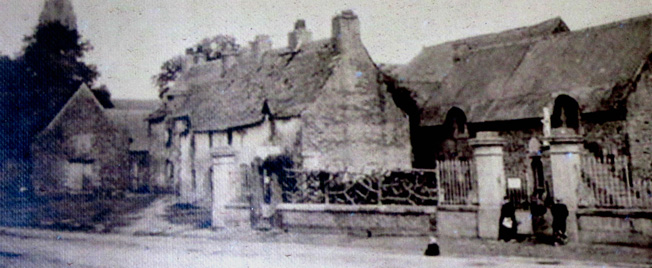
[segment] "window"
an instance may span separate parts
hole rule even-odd
[[[94,134],[80,134],[72,137],[72,144],[76,153],[80,154],[86,154],[91,152],[92,145],[94,136]]]
[[[452,107],[448,112],[444,124],[445,128],[449,131],[449,137],[454,138],[461,138],[468,137],[468,133],[466,124],[467,120],[466,116],[462,110],[456,107]]]
[[[579,121],[580,117],[579,105],[573,98],[567,95],[559,95],[555,100],[553,111],[551,118],[551,128],[571,128],[578,132],[580,123]]]

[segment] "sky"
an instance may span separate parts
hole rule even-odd
[[[101,75],[96,84],[106,84],[115,99],[157,99],[157,90],[150,78],[159,72],[162,63],[207,37],[223,34],[234,36],[241,45],[245,45],[259,34],[270,35],[275,48],[286,46],[288,33],[297,19],[305,19],[308,29],[313,32],[313,39],[330,38],[332,17],[343,10],[351,9],[358,15],[361,22],[361,37],[375,63],[405,64],[424,47],[462,38],[530,25],[556,17],[562,17],[571,31],[652,13],[652,0],[556,0],[534,1],[476,0],[431,0],[427,1],[405,0],[350,1],[346,0],[311,1],[287,0],[221,0],[217,1],[197,0],[72,0],[77,18],[78,29],[83,38],[90,41],[94,49],[86,54],[84,61],[96,65]],[[0,54],[14,56],[22,50],[24,36],[32,33],[37,22],[44,0],[0,0]]]

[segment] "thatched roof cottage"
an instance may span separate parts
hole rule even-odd
[[[585,139],[585,148],[597,156],[618,155],[630,156],[634,176],[652,178],[652,126],[652,106],[645,102],[650,99],[649,65],[652,48],[652,16],[644,16],[572,32],[561,19],[554,19],[532,26],[450,42],[426,48],[407,64],[392,70],[396,88],[403,90],[403,95],[411,96],[413,103],[402,108],[410,112],[415,134],[412,138],[416,167],[433,167],[435,159],[471,157],[466,139],[474,137],[478,131],[497,131],[508,140],[506,162],[508,174],[522,178],[529,170],[528,142],[535,138],[541,141],[550,135],[549,130],[561,127],[571,128]]]
[[[210,197],[211,148],[226,147],[234,150],[238,164],[249,164],[256,157],[264,158],[269,155],[284,154],[295,156],[307,169],[348,170],[362,170],[376,168],[410,168],[411,154],[407,116],[396,105],[384,82],[385,78],[370,58],[360,39],[358,16],[349,11],[345,11],[333,18],[333,35],[329,38],[314,41],[303,20],[298,21],[290,34],[287,47],[273,49],[268,38],[259,35],[249,48],[232,53],[224,53],[219,60],[204,62],[202,58],[175,81],[175,87],[163,96],[167,106],[149,119],[153,128],[163,132],[163,124],[168,126],[169,139],[164,141],[169,149],[165,160],[164,177],[174,177],[183,196],[193,192],[203,199]]]

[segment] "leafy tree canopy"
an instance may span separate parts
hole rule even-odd
[[[75,28],[71,29],[58,22],[51,22],[44,24],[39,24],[36,28],[34,34],[25,38],[26,46],[23,54],[18,60],[24,63],[24,72],[23,76],[26,80],[27,89],[30,106],[32,113],[31,131],[32,135],[44,127],[82,84],[92,85],[99,75],[94,65],[88,65],[82,61],[84,53],[92,49],[88,42],[82,42],[79,34]]]
[[[186,55],[178,55],[168,60],[162,64],[160,73],[152,77],[153,82],[159,89],[160,96],[169,90],[173,83],[187,66],[187,60],[190,56],[193,62],[195,57],[201,57],[209,61],[220,59],[226,54],[237,54],[240,50],[240,46],[234,37],[226,35],[219,35],[204,39],[192,47],[186,49]]]

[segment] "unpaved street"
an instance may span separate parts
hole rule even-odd
[[[16,229],[2,229],[0,233],[0,263],[2,267],[461,267],[465,266],[510,267],[539,267],[543,266],[576,267],[610,267],[606,263],[512,257],[475,257],[465,258],[448,256],[432,257],[423,257],[421,251],[398,249],[368,248],[357,245],[311,245],[281,242],[258,242],[235,240],[226,240],[207,237],[165,237],[112,235],[59,232]]]

